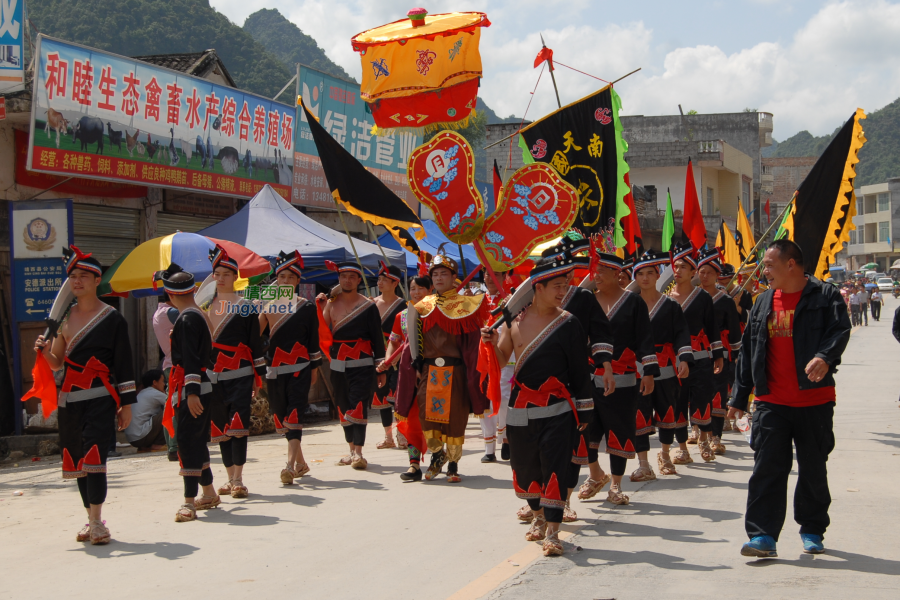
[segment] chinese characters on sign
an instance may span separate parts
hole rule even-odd
[[[138,61],[40,36],[36,52],[39,62],[34,81],[34,117],[28,155],[28,170],[145,184],[237,196],[251,197],[267,183],[286,199],[290,194],[295,125],[295,108],[254,95]]]
[[[24,0],[0,0],[0,93],[9,93],[24,90],[24,55],[23,51],[24,25],[23,13],[24,9]]]

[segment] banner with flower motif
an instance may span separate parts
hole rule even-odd
[[[525,261],[533,248],[540,244],[557,238],[572,225],[578,213],[579,206],[577,190],[563,179],[553,168],[544,163],[533,163],[517,170],[503,186],[497,208],[485,222],[483,233],[476,242],[482,259],[486,259],[494,271],[508,271]]]
[[[477,188],[474,178],[475,158],[471,148],[463,137],[451,131],[442,131],[429,141],[413,151],[408,161],[407,173],[410,186],[419,200],[431,209],[440,230],[454,243],[469,244],[481,233],[484,223],[484,202]]]

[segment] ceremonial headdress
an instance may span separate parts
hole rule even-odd
[[[381,261],[380,264],[381,266],[378,273],[378,276],[384,276],[398,284],[402,277],[402,273],[398,267],[392,265],[388,266],[385,262]]]
[[[735,274],[735,269],[733,265],[726,263],[722,265],[720,274],[718,276],[719,279],[728,279],[732,278]]]
[[[684,260],[695,269],[698,268],[697,261],[695,257],[695,252],[690,242],[683,244],[675,244],[671,250],[671,260],[672,266],[678,260]]]
[[[74,245],[67,248],[63,248],[63,257],[66,264],[66,272],[68,276],[75,269],[80,269],[94,273],[97,277],[102,276],[102,268],[98,260],[92,257],[92,253],[83,253]]]
[[[573,265],[578,266],[587,266],[590,261],[590,256],[574,256],[582,252],[590,252],[591,241],[587,238],[573,239],[567,236],[563,236],[558,244],[542,252],[542,258],[547,258],[561,254],[565,254],[568,257],[573,259]]]
[[[714,247],[700,252],[700,256],[698,261],[697,268],[707,265],[715,269],[720,274],[722,270],[722,265],[720,261],[720,254],[717,248]]]
[[[434,269],[438,267],[448,268],[454,275],[458,274],[458,264],[454,259],[444,254],[443,249],[443,244],[440,245],[429,266],[428,273],[430,276]]]
[[[530,271],[530,277],[533,284],[541,283],[558,277],[565,276],[575,269],[575,259],[565,251],[551,256],[543,256],[536,266]]]
[[[623,267],[622,271],[627,274],[629,278],[633,278],[634,257],[631,257],[623,259]]]
[[[649,249],[633,264],[633,271],[635,275],[640,270],[647,267],[652,267],[656,269],[657,273],[661,272],[664,265],[669,263],[669,257],[657,253],[653,249]]]
[[[326,261],[326,267],[330,270],[338,273],[339,274],[347,272],[357,273],[361,278],[363,274],[361,268],[356,262],[345,262],[335,263],[331,261]]]
[[[194,292],[194,278],[193,274],[186,272],[177,264],[171,263],[166,270],[155,272],[153,278],[153,287],[157,290],[157,282],[162,281],[165,291],[170,295],[186,295]],[[186,273],[189,277],[182,281],[171,281],[171,278],[178,273]]]
[[[209,251],[209,259],[212,264],[212,271],[219,267],[224,267],[232,270],[235,274],[239,273],[238,265],[236,260],[229,256],[225,248],[218,244],[216,244],[215,248]]]
[[[302,257],[299,252],[300,251],[295,250],[290,253],[286,253],[280,250],[275,266],[275,276],[276,276],[283,271],[288,270],[293,273],[299,278],[302,277],[302,270],[304,266]]]

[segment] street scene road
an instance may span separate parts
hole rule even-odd
[[[887,298],[882,320],[854,330],[837,378],[836,449],[829,459],[829,479],[833,500],[824,556],[804,555],[789,511],[776,560],[757,561],[740,556],[747,480],[752,468],[752,454],[740,432],[726,434],[727,454],[713,463],[678,467],[679,474],[644,484],[624,483],[633,503],[617,508],[603,501],[572,502],[581,520],[564,526],[566,556],[541,558],[540,545],[523,541],[527,526],[514,518],[522,502],[514,497],[507,463],[481,464],[480,426],[471,420],[461,467],[462,484],[449,485],[442,477],[433,482],[402,484],[398,475],[407,468],[405,451],[374,449],[377,423],[369,427],[368,471],[355,471],[334,464],[347,451],[337,422],[306,428],[303,447],[313,470],[299,485],[282,486],[278,480],[286,442],[272,435],[252,440],[244,479],[252,494],[245,500],[224,499],[221,508],[204,512],[196,523],[174,523],[182,486],[176,464],[167,461],[164,453],[128,457],[110,462],[110,491],[105,516],[114,538],[108,546],[79,545],[73,538],[82,523],[75,482],[62,480],[56,458],[0,469],[0,561],[23,568],[5,570],[7,597],[49,597],[65,581],[69,598],[158,597],[176,592],[186,596],[236,594],[245,597],[270,597],[299,592],[301,597],[389,599],[442,598],[464,599],[617,598],[714,596],[718,598],[895,598],[900,564],[892,523],[900,484],[890,473],[900,464],[900,428],[896,394],[900,386],[896,343],[889,331],[897,299]],[[225,480],[217,447],[210,445],[217,484]],[[659,447],[654,437],[651,459]]]

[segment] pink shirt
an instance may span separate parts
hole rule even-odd
[[[174,307],[164,302],[160,302],[152,320],[154,332],[159,345],[163,352],[165,357],[161,368],[164,370],[172,367],[172,362],[170,357],[171,351],[171,346],[170,335],[174,325],[169,319],[167,312]]]

